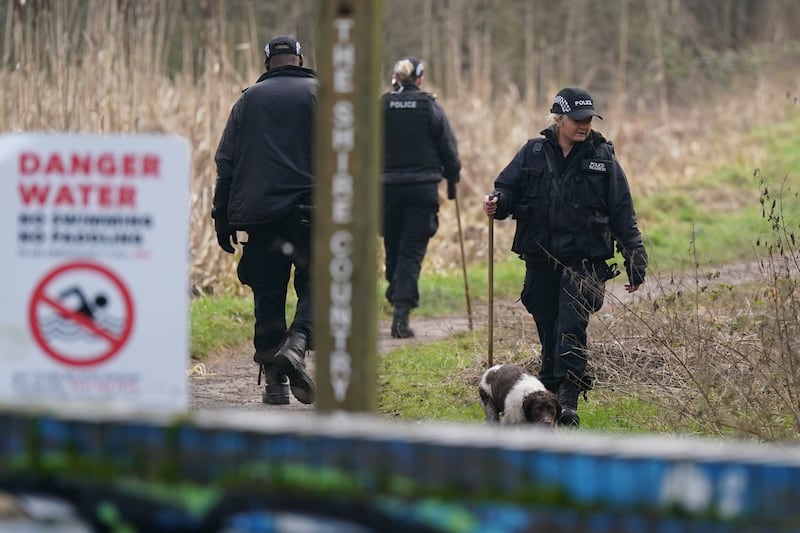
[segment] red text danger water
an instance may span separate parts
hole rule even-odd
[[[20,182],[18,187],[21,203],[27,207],[39,207],[82,208],[86,207],[113,208],[136,207],[136,181],[159,179],[161,170],[160,156],[154,154],[122,153],[40,153],[29,151],[20,153],[18,163]]]

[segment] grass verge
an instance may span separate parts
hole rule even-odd
[[[225,347],[239,345],[253,336],[253,316],[252,299],[236,296],[201,296],[193,299],[191,303],[190,322],[190,352],[193,359],[204,360],[210,353]]]

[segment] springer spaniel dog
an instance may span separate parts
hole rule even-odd
[[[562,409],[557,396],[546,389],[540,380],[526,371],[521,366],[509,364],[499,364],[490,368],[483,374],[479,387],[480,400],[486,416],[486,420],[491,423],[512,424],[532,423],[554,427]]]

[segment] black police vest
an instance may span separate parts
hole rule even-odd
[[[544,141],[537,139],[530,144],[524,158],[523,169],[525,182],[523,196],[513,215],[518,221],[513,250],[523,254],[539,251],[543,247],[558,258],[579,257],[605,259],[613,256],[613,242],[609,225],[609,200],[608,196],[609,180],[613,165],[613,149],[610,143],[601,143],[595,146],[593,151],[581,160],[579,169],[573,169],[565,176],[558,176],[553,162],[547,163],[548,155],[543,145]]]
[[[442,164],[432,132],[433,104],[432,96],[417,90],[408,92],[390,93],[383,98],[385,139],[385,154],[384,167],[385,171],[420,172],[441,172]]]

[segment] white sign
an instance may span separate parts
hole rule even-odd
[[[0,304],[0,405],[78,405],[88,407],[130,407],[164,410],[185,410],[188,406],[186,376],[188,356],[188,226],[189,150],[184,138],[162,135],[110,135],[18,133],[0,135],[0,248],[3,258]]]

